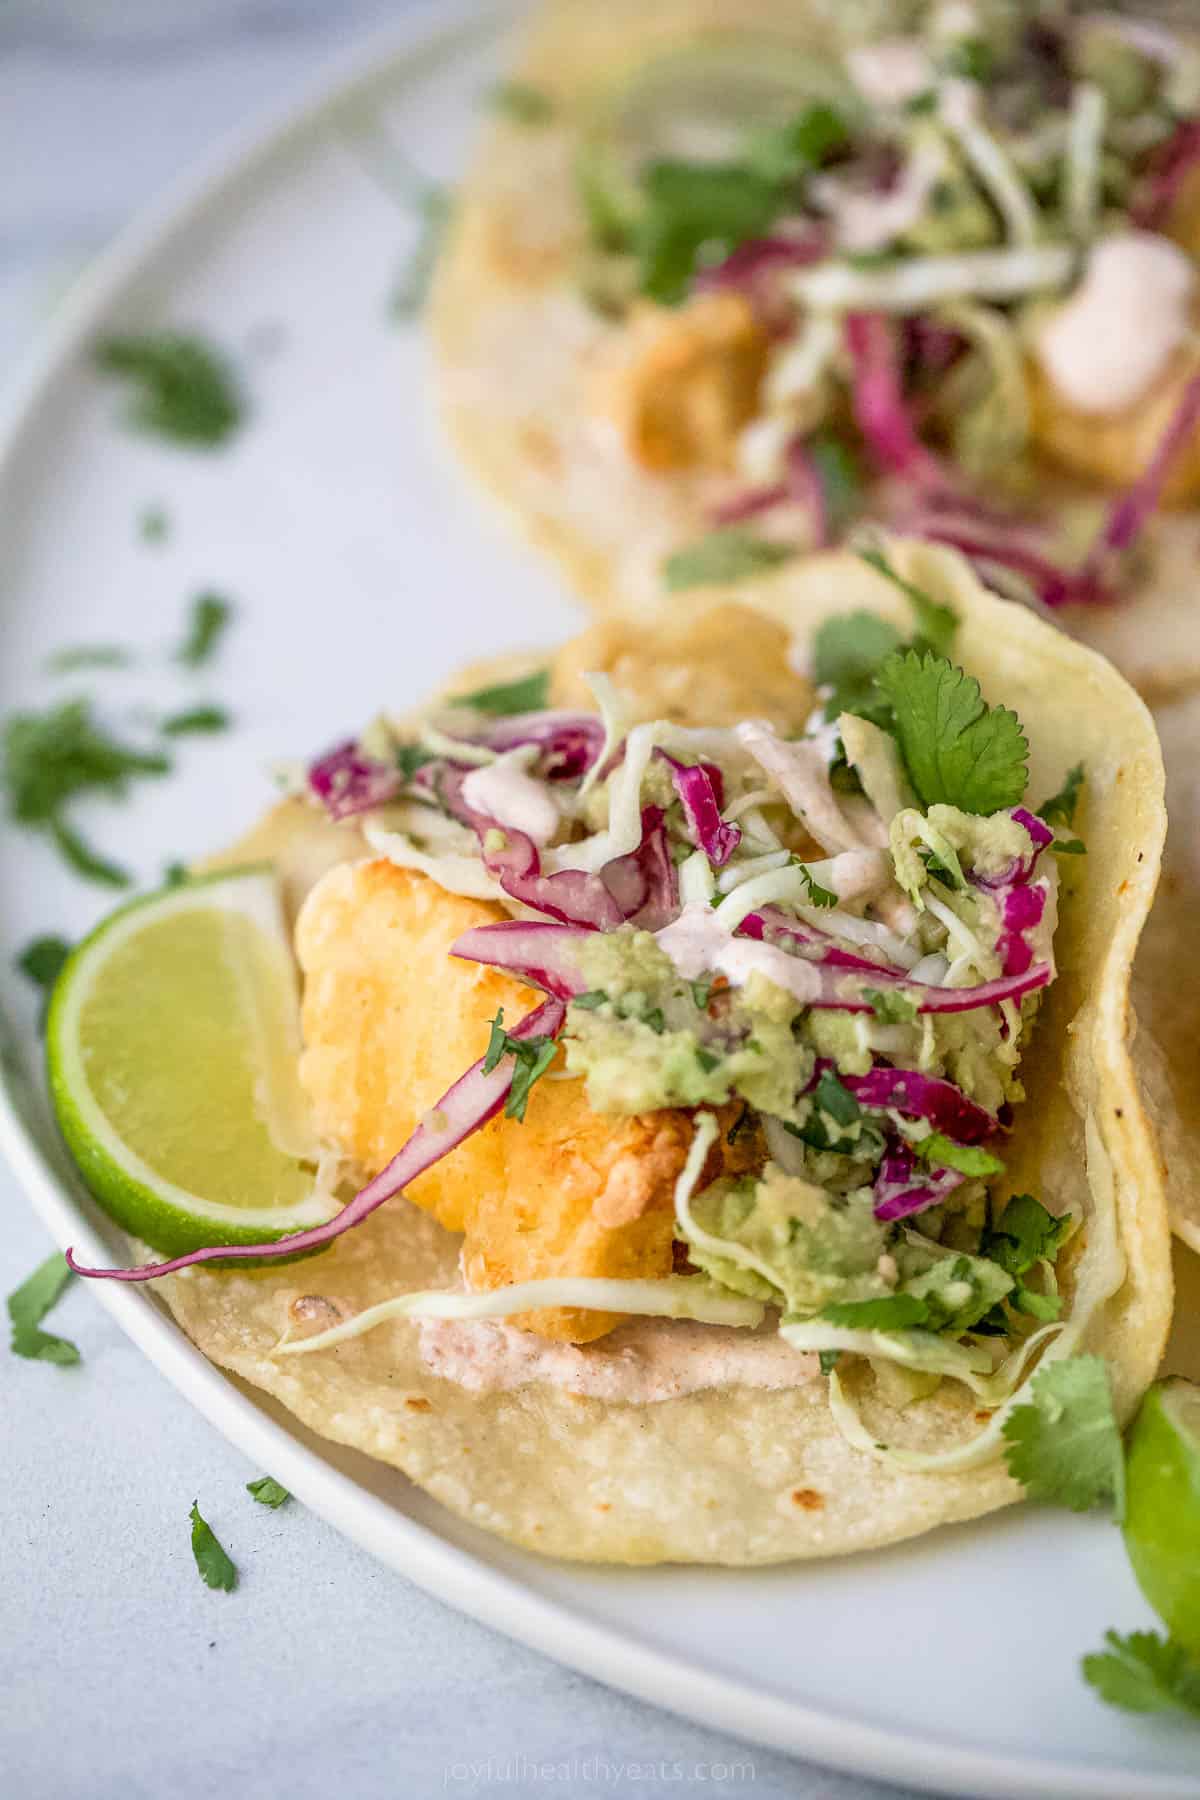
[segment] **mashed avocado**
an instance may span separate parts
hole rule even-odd
[[[773,1285],[729,1259],[713,1255],[691,1241],[689,1259],[715,1279],[736,1290],[785,1304],[788,1311],[808,1315],[833,1302],[881,1297],[891,1293],[896,1277],[895,1263],[885,1255],[890,1230],[875,1219],[869,1187],[836,1200],[824,1190],[769,1163],[758,1181],[718,1182],[693,1203],[693,1214],[702,1231],[745,1247],[772,1271]]]

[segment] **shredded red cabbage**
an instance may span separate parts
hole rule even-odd
[[[498,720],[468,741],[483,744],[500,753],[526,745],[536,745],[540,751],[538,772],[545,780],[579,779],[590,771],[602,751],[605,735],[603,724],[592,714],[546,711],[507,716]]]
[[[906,1117],[925,1119],[932,1128],[957,1142],[968,1144],[978,1143],[999,1131],[999,1120],[966,1096],[952,1081],[918,1072],[878,1065],[862,1076],[840,1074],[838,1079],[862,1106],[875,1110],[893,1109]]]
[[[765,327],[774,334],[785,335],[794,328],[794,307],[789,297],[781,290],[779,277],[790,270],[818,262],[827,254],[828,242],[826,235],[814,229],[802,237],[769,236],[745,241],[721,262],[699,270],[694,281],[694,292],[734,292],[742,294],[752,305]]]
[[[721,772],[712,764],[686,766],[660,750],[659,754],[670,766],[674,787],[684,811],[692,841],[701,848],[714,867],[724,867],[741,843],[742,833],[737,825],[724,822],[721,817]]]
[[[469,1068],[433,1106],[394,1158],[332,1219],[319,1226],[264,1243],[247,1245],[211,1245],[165,1262],[126,1269],[93,1269],[78,1265],[70,1248],[65,1254],[72,1271],[84,1277],[141,1282],[210,1261],[271,1259],[323,1248],[360,1223],[499,1113],[511,1088],[515,1070],[514,1057],[504,1056],[489,1074],[483,1072],[483,1057]],[[518,1023],[508,1035],[522,1039],[558,1035],[565,1017],[565,1005],[557,997],[548,999]]]
[[[967,1179],[961,1172],[947,1168],[917,1170],[917,1161],[906,1145],[894,1144],[886,1153],[877,1174],[873,1191],[873,1208],[876,1218],[883,1222],[891,1222],[918,1214],[942,1202]]]
[[[904,980],[906,972],[897,965],[887,962],[877,962],[844,950],[826,935],[807,926],[801,926],[780,909],[768,904],[744,916],[738,929],[744,935],[758,941],[789,939],[806,953],[817,952],[810,958],[832,966],[860,970],[866,973]]]
[[[852,400],[856,421],[867,444],[881,468],[911,481],[936,487],[950,485],[938,459],[919,441],[903,395],[895,333],[889,319],[878,313],[849,313],[844,322],[846,344],[853,364]]]
[[[308,774],[309,786],[322,802],[331,818],[339,820],[383,806],[395,798],[403,790],[404,782],[400,770],[369,758],[361,751],[356,740],[348,740],[335,747],[311,765]]]
[[[1113,506],[1096,545],[1090,553],[1084,569],[1084,578],[1098,581],[1104,560],[1111,554],[1126,551],[1145,527],[1146,522],[1158,507],[1175,463],[1200,423],[1200,372],[1189,381],[1144,473]]]
[[[1157,147],[1151,158],[1142,191],[1136,198],[1131,214],[1134,223],[1152,230],[1160,228],[1177,200],[1187,177],[1200,161],[1200,118],[1182,121],[1165,143]]]

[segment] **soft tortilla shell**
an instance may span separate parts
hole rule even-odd
[[[543,1386],[481,1397],[431,1375],[419,1360],[417,1326],[399,1321],[312,1357],[273,1359],[272,1348],[298,1316],[318,1325],[359,1311],[402,1290],[455,1281],[457,1241],[403,1200],[395,1200],[317,1259],[253,1273],[194,1269],[160,1284],[171,1309],[206,1355],[278,1398],[319,1433],[395,1465],[463,1517],[516,1543],[562,1557],[635,1564],[663,1561],[751,1564],[866,1549],[980,1514],[1020,1496],[1001,1463],[955,1475],[908,1475],[854,1451],[835,1429],[819,1378],[791,1392],[711,1391],[645,1408],[598,1403]],[[1126,1415],[1159,1364],[1172,1306],[1169,1241],[1159,1155],[1136,1085],[1127,1046],[1130,964],[1157,878],[1164,826],[1161,759],[1148,713],[1110,666],[1024,611],[984,593],[958,560],[919,546],[899,546],[895,555],[906,573],[959,607],[961,656],[992,696],[1017,707],[1032,740],[1032,794],[1049,793],[1081,757],[1088,767],[1087,857],[1066,863],[1059,978],[1050,993],[1025,1071],[1030,1094],[1007,1151],[1010,1189],[1033,1191],[1054,1208],[1090,1207],[1083,1160],[1084,1118],[1093,1114],[1112,1164],[1127,1279],[1095,1319],[1087,1342],[1109,1357],[1118,1405]],[[815,586],[799,569],[773,583],[764,603],[804,639],[824,614],[866,604],[902,619],[896,592],[855,559],[845,558]],[[866,1415],[881,1439],[933,1450],[978,1430],[971,1398],[952,1384],[902,1414],[883,1406],[866,1375],[860,1382]]]

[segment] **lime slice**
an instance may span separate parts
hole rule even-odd
[[[88,1186],[108,1214],[152,1248],[175,1256],[211,1243],[238,1244],[273,1238],[322,1222],[337,1209],[331,1196],[318,1192],[314,1169],[319,1150],[297,1073],[300,1040],[296,977],[275,879],[268,867],[223,872],[134,902],[113,913],[72,955],[56,986],[48,1020],[47,1053],[52,1099],[63,1137]]]
[[[834,61],[786,44],[748,37],[713,35],[658,54],[600,82],[587,109],[579,155],[580,178],[594,215],[615,230],[632,225],[638,213],[637,174],[646,163],[659,159],[716,163],[738,159],[750,134],[785,125],[807,105],[819,99],[837,107],[849,119],[856,108],[856,96]]]
[[[1146,1598],[1163,1619],[1173,1637],[1194,1655],[1200,1655],[1200,1386],[1176,1376],[1154,1386],[1147,1395],[1130,1436],[1127,1458],[1127,1507],[1124,1532],[1129,1558]]]

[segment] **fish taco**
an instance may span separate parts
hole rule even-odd
[[[1106,661],[980,585],[954,553],[896,540],[869,565],[846,553],[823,584],[770,595],[781,620],[731,604],[631,631],[606,621],[551,659],[473,673],[416,717],[381,720],[325,756],[234,862],[270,855],[291,908],[302,987],[299,1077],[330,1178],[322,1221],[267,1243],[210,1228],[199,1244],[175,1214],[124,1279],[150,1279],[203,1353],[282,1402],[312,1430],[393,1464],[472,1524],[549,1555],[602,1561],[752,1564],[865,1549],[988,1511],[1022,1494],[1004,1461],[1004,1424],[1039,1369],[1084,1350],[1105,1358],[1118,1415],[1126,1419],[1157,1369],[1171,1313],[1171,1272],[1161,1156],[1130,1062],[1129,970],[1157,879],[1164,829],[1161,757],[1145,706]],[[79,1102],[58,1085],[59,1118],[95,1189],[128,1225],[123,1196],[80,1151]],[[50,1014],[52,1065],[64,1069],[81,980],[66,972]],[[170,904],[204,903],[201,881]]]
[[[994,586],[1046,608],[1113,659],[1146,695],[1170,695],[1200,681],[1200,649],[1186,604],[1200,547],[1200,282],[1200,30],[1190,8],[1124,11],[998,0],[866,8],[692,0],[656,6],[560,0],[543,7],[466,185],[431,304],[446,417],[461,452],[595,604],[693,606],[699,591],[839,542],[865,517],[960,549]]]

